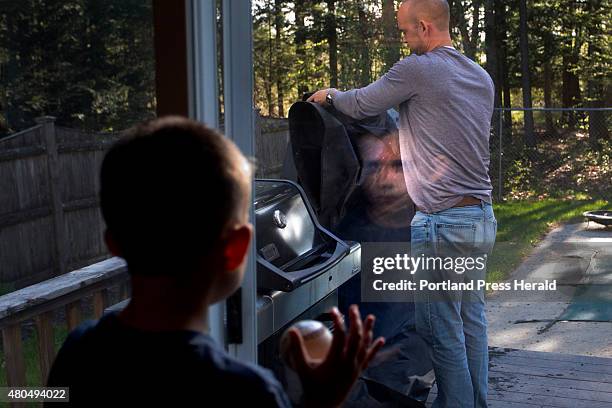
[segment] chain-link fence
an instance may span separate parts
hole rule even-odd
[[[494,196],[497,201],[534,197],[597,198],[612,199],[612,108],[497,108],[494,114],[491,139],[491,155],[490,174],[494,190]]]

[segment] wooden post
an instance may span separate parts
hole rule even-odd
[[[54,231],[54,246],[53,250],[55,265],[55,274],[60,275],[67,272],[66,247],[66,231],[65,227],[63,206],[60,193],[59,155],[56,140],[55,123],[55,118],[50,116],[35,118],[36,123],[42,126],[42,132],[46,146],[49,183],[49,193],[53,219]]]
[[[67,304],[65,308],[66,314],[66,320],[69,332],[77,327],[80,322],[81,318],[81,305],[80,300],[78,300]]]
[[[154,30],[155,66],[157,106],[157,117],[175,114],[189,116],[189,107],[187,39],[186,3],[182,1],[166,0],[153,0]]]
[[[7,378],[7,385],[10,387],[22,387],[26,386],[25,366],[22,345],[20,324],[15,324],[6,327],[2,330],[3,346],[3,350],[5,358]]]
[[[38,337],[39,362],[41,373],[41,381],[46,384],[49,372],[55,356],[55,348],[53,326],[52,327],[53,317],[53,312],[45,312],[35,318],[37,327]]]
[[[103,289],[94,293],[93,298],[94,314],[95,318],[99,318],[102,316],[108,302],[108,289]]]

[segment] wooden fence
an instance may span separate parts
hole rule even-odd
[[[38,282],[96,262],[109,257],[103,239],[104,224],[99,209],[98,195],[99,185],[98,175],[104,152],[118,137],[118,133],[89,133],[57,126],[52,117],[42,117],[37,120],[37,126],[0,140],[0,294]],[[285,119],[257,118],[256,139],[257,177],[279,178],[288,142],[288,125]]]
[[[256,124],[256,140],[255,144],[256,148],[256,177],[261,178],[280,178],[282,174],[282,170],[289,141],[289,125],[287,119],[281,118],[270,118],[258,117]]]
[[[56,126],[52,117],[37,118],[37,126],[11,136],[0,141],[0,282],[6,287],[12,286],[18,288],[83,266],[107,257],[103,239],[103,223],[98,206],[98,174],[104,152],[117,138],[118,134],[92,134]]]
[[[42,384],[46,384],[46,380],[56,353],[54,330],[58,321],[58,311],[63,311],[64,320],[69,331],[75,328],[81,321],[84,316],[83,309],[92,309],[94,318],[99,318],[109,304],[126,299],[129,295],[128,274],[123,260],[113,257],[81,269],[35,284],[0,297],[0,328],[2,335],[2,349],[4,357],[4,367],[8,387],[26,387],[26,368],[23,341],[24,336],[22,330],[26,321],[33,321],[37,336],[37,359],[40,371]],[[82,300],[89,299],[91,305],[85,305]],[[115,292],[111,298],[110,294],[111,290]]]

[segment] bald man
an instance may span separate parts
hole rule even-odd
[[[491,184],[488,172],[490,123],[493,111],[494,85],[486,71],[453,47],[449,32],[449,7],[445,0],[405,0],[397,13],[398,26],[403,34],[403,41],[410,47],[412,54],[398,62],[378,80],[365,87],[344,92],[334,89],[319,90],[308,100],[322,104],[331,104],[338,110],[356,119],[372,116],[398,105],[400,114],[399,135],[401,158],[407,190],[418,210],[411,223],[411,246],[413,256],[426,253],[478,256],[490,253],[495,241],[497,225],[491,203]],[[483,290],[465,291],[458,293],[428,293],[419,296],[415,307],[417,330],[432,345],[434,366],[438,387],[438,396],[433,407],[486,407],[488,367],[487,330]],[[485,279],[486,267],[462,273],[457,269],[451,279],[466,282]],[[438,274],[419,271],[418,279],[441,278]]]

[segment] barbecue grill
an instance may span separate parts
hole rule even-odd
[[[336,289],[360,270],[360,244],[343,242],[320,225],[301,187],[292,182],[284,180],[267,180],[257,179],[255,183],[254,206],[255,210],[258,296],[257,305],[258,327],[258,339],[260,343],[281,330],[298,318],[319,318],[326,315],[328,308],[335,305]],[[310,310],[309,316],[303,314]]]

